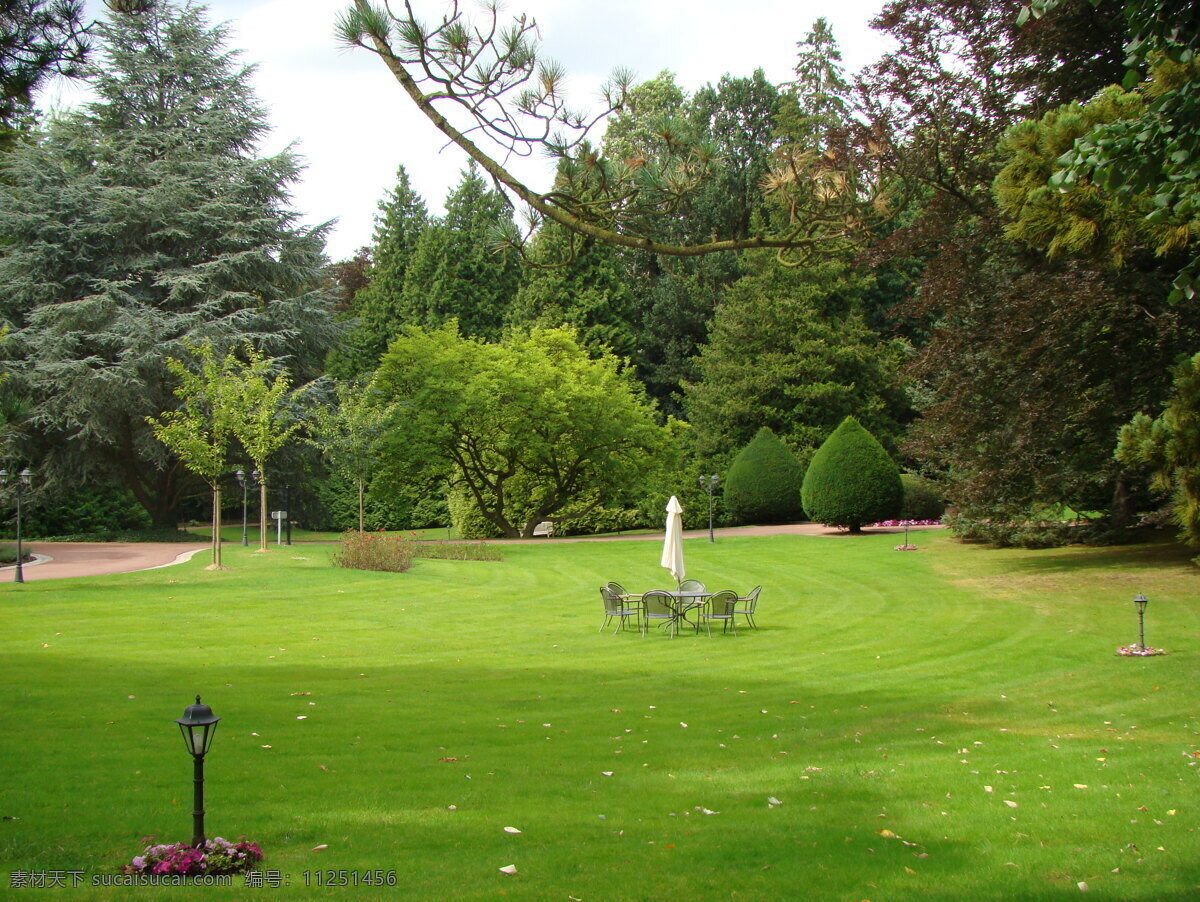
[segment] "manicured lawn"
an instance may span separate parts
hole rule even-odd
[[[1061,899],[1088,887],[1088,899],[1200,899],[1200,571],[1176,545],[1026,552],[963,546],[938,533],[921,533],[918,553],[894,552],[898,536],[746,538],[686,541],[688,573],[716,588],[764,585],[756,630],[729,636],[602,634],[598,584],[614,578],[634,590],[666,586],[657,542],[555,543],[505,546],[503,563],[420,561],[404,575],[351,572],[328,567],[328,546],[295,546],[262,555],[230,546],[227,572],[205,572],[203,555],[184,566],[127,576],[0,585],[0,898],[539,900]],[[263,844],[266,867],[290,878],[288,887],[115,889],[11,889],[9,871],[109,873],[140,851],[141,836],[185,841],[191,834],[191,764],[173,721],[198,691],[222,719],[207,766],[208,835],[248,836]],[[1172,654],[1148,659],[1117,658],[1114,649],[1137,640],[1133,595],[1148,595],[1147,640]],[[395,871],[396,887],[316,888],[328,869]]]

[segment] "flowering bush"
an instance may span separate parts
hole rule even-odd
[[[206,840],[202,847],[196,848],[182,843],[147,845],[142,854],[133,858],[131,863],[122,867],[122,872],[128,874],[175,874],[184,876],[240,873],[250,870],[263,859],[263,853],[258,845],[241,837],[238,842],[232,843],[220,837]],[[150,843],[154,837],[148,837],[143,842]]]
[[[1144,646],[1137,644],[1133,644],[1129,646],[1118,647],[1117,652],[1118,656],[1153,656],[1166,654],[1165,650],[1157,648]]]
[[[408,536],[390,536],[379,533],[360,533],[351,531],[344,534],[338,550],[333,554],[332,559],[335,566],[353,569],[390,572],[405,572],[411,567],[416,548],[416,540]]]
[[[413,558],[425,558],[451,560],[498,561],[503,559],[498,549],[485,543],[422,542],[416,531],[405,535],[388,536],[377,533],[360,534],[352,531],[344,534],[339,548],[332,557],[335,566],[356,569],[392,572],[405,572],[411,567]]]

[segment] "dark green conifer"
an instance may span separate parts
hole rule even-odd
[[[766,523],[789,522],[802,519],[801,490],[805,471],[799,460],[768,427],[762,427],[737,456],[727,472],[724,496],[726,509],[735,523]]]
[[[802,500],[804,508],[813,520],[847,528],[853,533],[861,532],[862,525],[898,516],[903,502],[903,488],[898,468],[881,444],[852,417],[847,417],[815,453],[803,481]]]

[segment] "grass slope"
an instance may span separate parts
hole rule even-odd
[[[202,561],[142,574],[0,586],[0,897],[15,898],[544,900],[741,899],[1059,899],[1088,884],[1091,899],[1184,900],[1200,897],[1200,729],[1196,689],[1200,575],[1175,545],[1031,552],[963,546],[940,534],[921,533],[919,553],[894,553],[895,536],[744,538],[686,542],[688,575],[743,591],[762,582],[758,630],[731,636],[600,634],[599,584],[613,578],[636,590],[667,584],[654,541],[505,546],[503,563],[419,561],[408,574],[358,573],[328,567],[329,547],[294,547],[262,555],[227,547],[225,572],[204,571]],[[11,889],[10,871],[85,870],[84,884],[138,854],[142,836],[185,841],[191,834],[191,766],[173,721],[198,691],[222,719],[207,766],[207,834],[255,838],[288,886],[271,889],[165,888]],[[1133,595],[1148,595],[1147,641],[1172,653],[1152,659],[1118,659],[1114,647],[1137,640]],[[396,887],[317,887],[330,869],[396,871]]]

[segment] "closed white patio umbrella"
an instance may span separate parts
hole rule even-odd
[[[682,541],[682,517],[683,509],[676,496],[672,495],[666,507],[667,514],[664,545],[662,554],[661,565],[669,571],[679,584],[683,579],[685,574]]]

